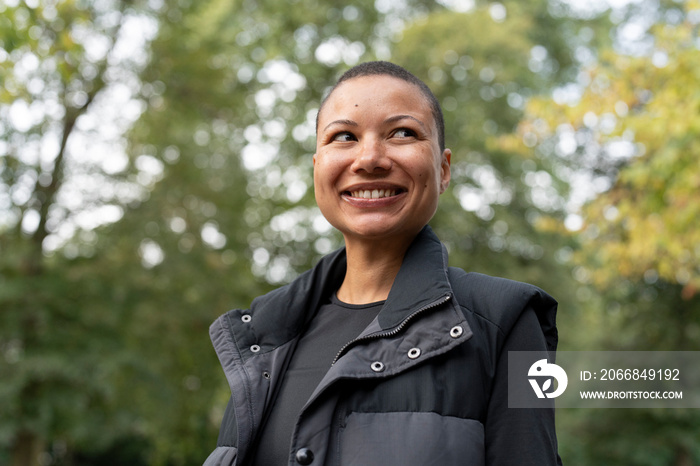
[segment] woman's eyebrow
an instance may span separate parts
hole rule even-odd
[[[323,131],[326,131],[329,127],[337,124],[357,127],[358,123],[352,120],[342,119],[338,120],[336,120],[331,122],[325,127],[324,127]]]
[[[425,131],[428,131],[428,129],[424,123],[418,119],[410,115],[395,115],[385,120],[385,123],[391,124],[400,121],[404,119],[409,119],[413,120],[419,124]]]

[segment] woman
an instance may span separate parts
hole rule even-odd
[[[231,310],[211,326],[211,337],[233,392],[225,414],[216,448],[205,465],[441,465],[558,465],[553,410],[507,408],[507,354],[508,350],[554,351],[557,340],[554,318],[557,302],[536,287],[447,267],[447,252],[427,224],[435,213],[439,196],[449,185],[451,151],[444,147],[444,125],[439,105],[429,88],[405,69],[387,62],[370,62],[356,66],[343,75],[321,105],[317,120],[317,149],[313,159],[316,200],[323,215],[344,235],[345,247],[323,258],[318,265],[290,284],[254,300],[250,310]]]

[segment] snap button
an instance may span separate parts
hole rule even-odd
[[[250,322],[252,318],[251,317],[250,315],[246,314],[241,317],[241,320],[245,323],[246,323]]]
[[[253,345],[250,347],[250,351],[254,353],[255,353],[259,352],[261,348],[260,347],[259,345]]]
[[[411,359],[415,359],[419,357],[421,353],[421,350],[418,348],[413,348],[408,351],[408,357]]]
[[[376,361],[372,363],[370,367],[375,372],[382,372],[385,368],[384,364],[382,362]]]
[[[302,465],[308,465],[312,463],[314,458],[313,452],[307,448],[300,448],[296,453],[295,458],[297,462]]]
[[[452,338],[456,338],[460,337],[463,333],[463,329],[461,326],[457,325],[450,330],[450,335]]]

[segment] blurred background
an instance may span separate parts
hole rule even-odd
[[[452,266],[534,283],[559,299],[561,350],[700,350],[700,2],[664,0],[361,0],[350,2],[323,0],[0,0],[0,465],[198,465],[213,448],[229,391],[208,337],[208,324],[231,307],[247,307],[254,296],[288,282],[342,242],[320,215],[313,201],[314,121],[320,98],[342,71],[364,60],[385,59],[399,63],[426,81],[443,104],[454,179],[432,224],[449,249]],[[695,410],[561,410],[557,414],[560,451],[566,465],[700,465],[700,413]]]

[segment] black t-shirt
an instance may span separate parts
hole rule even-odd
[[[354,305],[340,302],[334,294],[330,301],[322,306],[303,334],[292,357],[267,420],[262,427],[252,466],[266,466],[287,465],[292,433],[300,411],[330,367],[333,360],[342,347],[360,334],[379,313],[384,301],[359,305]]]

